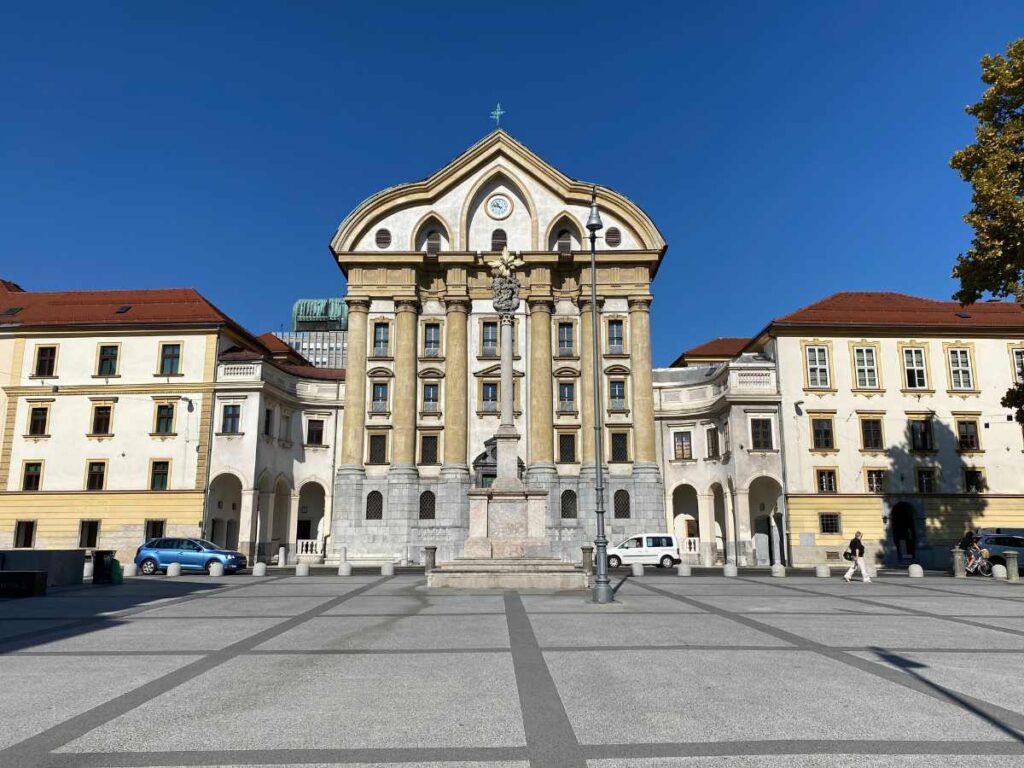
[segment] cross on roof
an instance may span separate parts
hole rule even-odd
[[[500,117],[506,113],[501,107],[500,102],[498,102],[496,107],[490,114],[491,119],[495,120],[496,126],[500,126]]]

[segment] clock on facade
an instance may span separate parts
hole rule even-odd
[[[494,219],[501,220],[507,218],[512,211],[512,202],[510,198],[503,194],[494,194],[488,200],[486,206],[487,211],[490,217]]]

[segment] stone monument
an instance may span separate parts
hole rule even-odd
[[[494,436],[496,444],[497,474],[491,487],[469,489],[469,531],[462,557],[440,565],[427,575],[428,587],[450,587],[476,589],[506,589],[531,588],[564,590],[585,588],[585,575],[572,564],[553,557],[546,535],[546,490],[526,487],[519,478],[518,442],[520,437],[514,422],[513,373],[512,359],[514,314],[520,303],[520,285],[514,270],[523,263],[506,248],[491,264],[493,305],[500,318],[501,349],[500,364],[500,424]]]

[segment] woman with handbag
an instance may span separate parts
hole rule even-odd
[[[848,555],[847,559],[851,561],[851,565],[844,576],[844,580],[848,583],[850,583],[855,572],[859,569],[864,583],[868,583],[871,581],[866,568],[864,560],[865,549],[862,542],[862,532],[857,531],[854,538],[850,541],[847,552],[843,555]]]

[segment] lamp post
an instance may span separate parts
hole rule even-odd
[[[596,185],[592,190],[591,210],[586,224],[589,234],[591,257],[591,273],[592,367],[594,402],[595,457],[596,469],[595,492],[595,510],[597,522],[597,529],[595,541],[596,561],[596,575],[593,590],[593,602],[598,603],[613,603],[614,597],[608,573],[607,540],[605,529],[602,416],[601,408],[600,353],[597,293],[596,243],[597,231],[603,228],[596,201]]]

